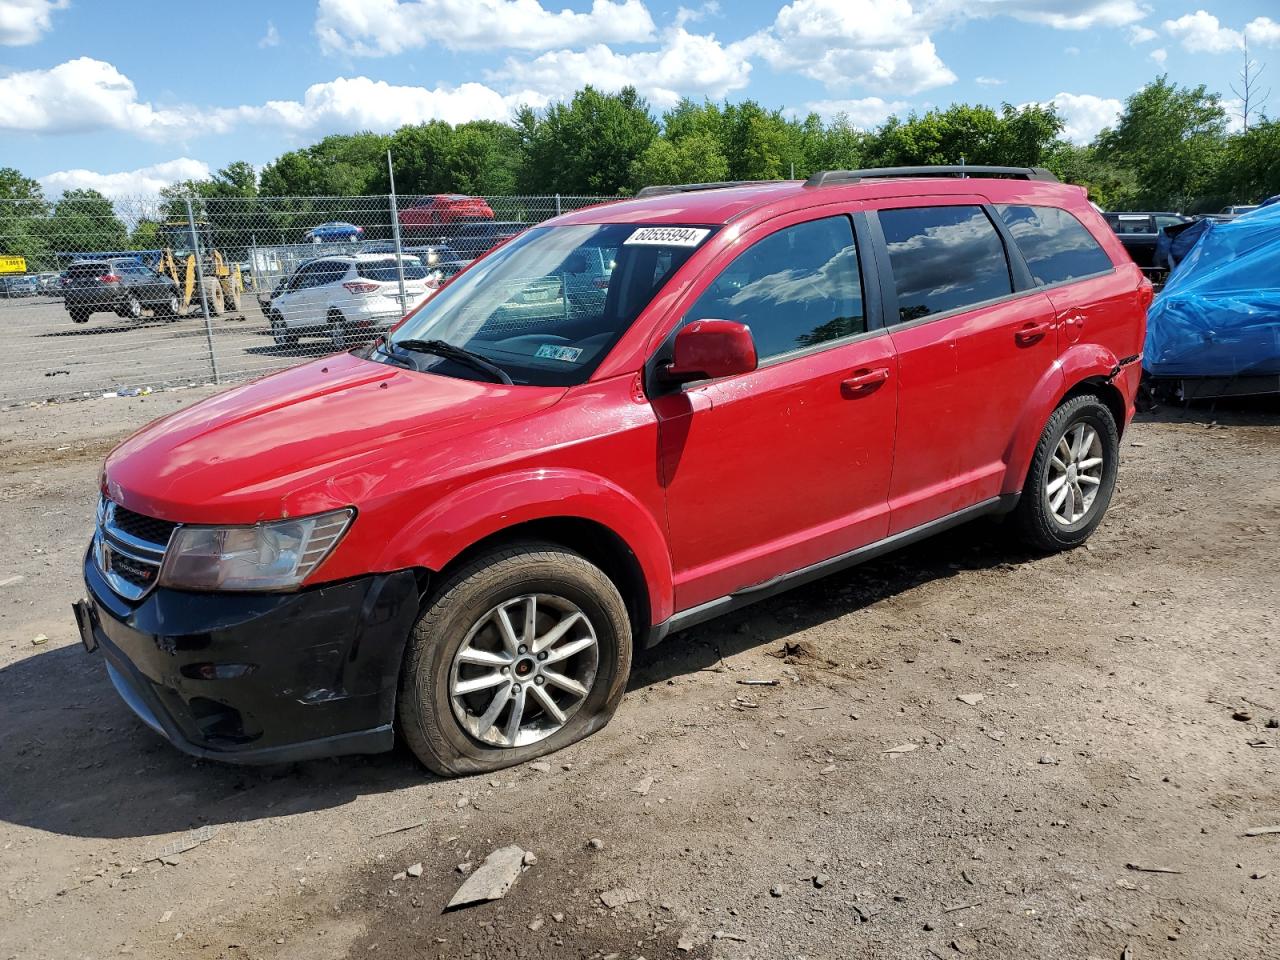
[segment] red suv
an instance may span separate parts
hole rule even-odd
[[[398,213],[401,227],[408,233],[417,234],[434,227],[481,221],[492,221],[495,215],[485,198],[452,194],[442,194],[422,197]]]
[[[390,749],[395,726],[426,767],[445,775],[488,771],[548,753],[602,728],[622,699],[633,653],[676,631],[982,515],[1007,513],[1034,547],[1057,551],[1080,545],[1101,521],[1116,483],[1119,436],[1132,415],[1150,286],[1083,192],[1037,169],[909,168],[816,174],[810,181],[650,187],[638,198],[571,213],[529,230],[470,266],[375,345],[308,363],[221,394],[150,425],[115,448],[104,465],[97,527],[83,566],[89,597],[75,606],[86,647],[101,649],[115,687],[146,723],[188,753],[225,760],[265,762]]]

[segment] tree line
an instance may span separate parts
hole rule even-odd
[[[542,111],[522,107],[511,122],[477,121],[455,125],[439,121],[403,127],[391,134],[332,135],[304,148],[288,151],[258,171],[247,162],[234,162],[207,179],[177,183],[163,192],[160,207],[126,226],[110,200],[93,190],[71,190],[50,202],[37,182],[8,167],[0,171],[0,203],[0,253],[20,253],[43,261],[51,250],[148,249],[156,244],[157,221],[186,216],[185,197],[194,197],[197,217],[209,220],[221,245],[245,246],[251,229],[299,243],[301,231],[332,218],[386,230],[390,216],[387,204],[371,200],[390,191],[386,154],[392,155],[399,196],[434,194],[616,196],[656,183],[804,178],[821,169],[956,163],[1047,167],[1065,181],[1082,185],[1102,208],[1207,212],[1280,194],[1280,121],[1261,116],[1234,133],[1221,97],[1202,86],[1184,88],[1161,75],[1128,98],[1116,122],[1083,146],[1065,140],[1063,119],[1052,105],[990,107],[964,104],[891,118],[871,130],[860,129],[846,116],[796,118],[751,100],[735,103],[685,100],[658,116],[633,88],[610,94],[588,87]],[[371,197],[367,204],[334,204],[333,197]],[[304,198],[286,204],[267,200],[274,197]]]

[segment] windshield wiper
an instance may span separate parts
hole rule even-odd
[[[513,385],[513,380],[503,369],[481,355],[441,340],[429,340],[407,339],[398,341],[389,341],[389,345],[413,352],[424,353],[449,359],[488,374],[496,380],[506,385]]]

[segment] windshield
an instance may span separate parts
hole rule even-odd
[[[713,231],[704,227],[655,227],[632,224],[591,224],[533,228],[484,258],[409,317],[391,338],[392,343],[439,340],[479,355],[502,368],[515,383],[566,386],[584,381],[665,283]],[[419,366],[459,376],[476,377],[475,371],[443,357],[419,357]]]

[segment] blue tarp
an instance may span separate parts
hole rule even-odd
[[[1225,377],[1280,374],[1280,204],[1258,209],[1229,222],[1209,222],[1198,242],[1177,267],[1150,309],[1143,367],[1156,377]]]

